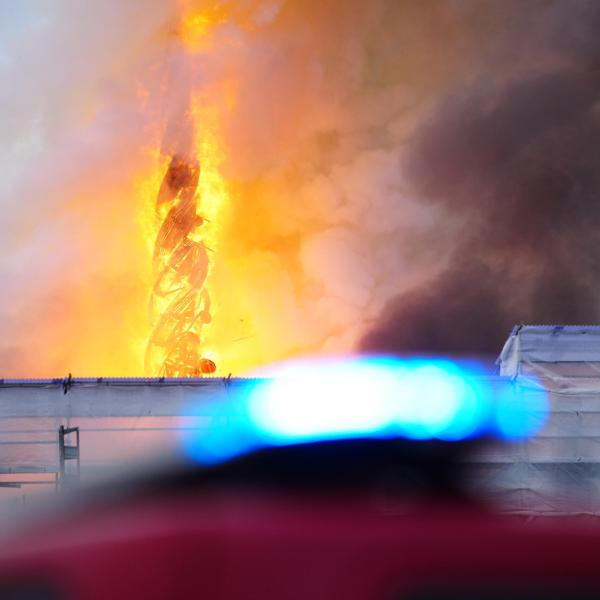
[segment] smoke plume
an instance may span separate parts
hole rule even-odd
[[[438,99],[432,112],[419,126],[402,164],[413,195],[444,213],[455,238],[441,271],[421,286],[399,295],[387,304],[379,320],[362,341],[362,349],[394,352],[497,353],[512,325],[522,321],[532,323],[597,323],[600,315],[598,244],[600,233],[600,183],[598,165],[600,143],[599,74],[600,44],[594,30],[600,21],[600,8],[596,3],[524,2],[517,26],[499,27],[491,41],[496,45],[482,69],[463,78]]]
[[[152,287],[152,244],[144,227],[167,167],[163,158],[209,134],[219,142],[216,165],[226,185],[226,198],[205,225],[214,242],[209,277],[212,319],[201,344],[212,351],[220,373],[240,373],[257,366],[301,354],[350,352],[358,348],[377,351],[496,352],[514,321],[568,322],[597,320],[596,205],[599,129],[597,28],[600,12],[594,2],[443,0],[417,3],[406,0],[245,0],[214,2],[195,0],[65,1],[59,5],[16,3],[0,8],[2,101],[0,162],[3,175],[0,191],[1,362],[3,375],[141,375],[145,345],[151,330],[147,313]]]

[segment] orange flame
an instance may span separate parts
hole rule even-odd
[[[188,49],[195,52],[208,49],[211,34],[215,26],[227,22],[228,18],[228,12],[225,6],[218,2],[207,6],[201,11],[190,11],[182,18],[178,33],[181,40]]]
[[[151,329],[145,352],[145,369],[148,375],[179,376],[197,376],[216,371],[214,343],[218,340],[212,339],[212,345],[205,342],[214,311],[218,314],[218,303],[213,310],[210,274],[220,246],[219,233],[220,214],[228,201],[227,185],[220,171],[223,160],[223,149],[220,137],[221,106],[210,101],[210,96],[205,93],[192,93],[186,114],[180,115],[182,123],[194,132],[192,152],[172,152],[169,157],[163,157],[161,169],[164,174],[157,187],[157,177],[153,175],[155,206],[154,216],[146,219],[146,237],[152,240],[154,279],[150,296],[150,313]],[[214,25],[225,21],[227,14],[220,5],[214,5],[204,12],[192,14],[183,19],[179,32],[180,37],[189,50],[198,51]],[[230,87],[225,109],[233,105]]]
[[[303,273],[300,236],[296,231],[288,236],[277,221],[286,210],[282,201],[289,189],[284,186],[288,174],[282,171],[271,180],[231,180],[224,174],[239,157],[228,154],[234,151],[241,152],[237,139],[231,137],[232,125],[245,111],[240,91],[247,83],[238,63],[223,66],[222,43],[228,44],[231,38],[218,39],[223,26],[233,20],[238,28],[251,32],[256,26],[247,4],[245,12],[236,3],[205,3],[201,11],[187,11],[177,31],[182,46],[193,67],[218,53],[219,72],[193,85],[175,130],[192,132],[192,142],[178,151],[170,139],[167,150],[153,149],[157,169],[144,179],[142,218],[148,249],[148,264],[154,262],[154,276],[147,284],[151,307],[150,328],[145,356],[146,375],[196,376],[207,372],[216,364],[216,375],[241,374],[259,366],[306,352],[329,351],[322,324],[332,311],[340,323],[346,315],[319,300],[319,290]],[[180,222],[177,241],[166,244],[165,222],[177,229],[177,218]],[[282,134],[295,130],[297,113],[290,109],[290,121],[283,124]],[[349,337],[341,324],[337,330],[330,328],[330,334]],[[302,233],[308,236],[319,227],[310,222]],[[163,193],[166,185],[171,187],[170,194]]]

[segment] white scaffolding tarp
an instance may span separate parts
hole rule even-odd
[[[531,439],[511,444],[496,444],[488,446],[470,460],[470,483],[479,491],[485,489],[504,511],[529,515],[576,513],[600,514],[600,327],[521,326],[513,331],[498,360],[502,379],[510,378],[526,401],[529,394],[548,393],[550,415],[544,427]],[[77,379],[70,382],[59,380],[0,380],[0,473],[55,472],[58,468],[58,429],[60,425],[81,428],[81,474],[83,479],[109,468],[119,468],[175,450],[179,444],[183,427],[203,427],[202,415],[189,417],[191,406],[197,412],[205,402],[227,400],[228,394],[236,394],[253,381],[234,379]]]
[[[514,328],[498,359],[500,374],[513,379],[516,385],[525,390],[541,387],[547,392],[549,404],[549,416],[546,424],[536,436],[512,447],[512,455],[495,465],[498,454],[490,456],[488,462],[480,465],[478,474],[485,478],[508,510],[532,514],[585,513],[600,515],[600,326],[523,325]]]
[[[122,468],[139,460],[175,451],[183,429],[190,426],[202,427],[201,407],[209,401],[226,401],[227,396],[249,384],[251,380],[209,379],[170,380],[166,379],[99,379],[50,380],[0,380],[0,474],[21,473],[53,473],[59,470],[59,456],[58,435],[59,427],[79,427],[80,433],[81,477],[93,476],[95,472]]]

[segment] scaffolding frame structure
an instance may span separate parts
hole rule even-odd
[[[175,439],[184,428],[179,419],[206,401],[211,401],[228,394],[230,390],[251,384],[255,380],[226,378],[77,378],[70,375],[64,378],[46,379],[0,379],[0,499],[4,490],[29,486],[54,486],[57,492],[77,485],[83,475],[102,468],[118,466],[116,462],[127,463],[130,459],[129,450],[133,447],[150,452],[166,438]],[[154,445],[150,438],[160,440]],[[88,454],[81,451],[82,443]]]

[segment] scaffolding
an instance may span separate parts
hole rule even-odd
[[[76,486],[78,482],[93,481],[134,462],[176,447],[179,437],[186,426],[181,420],[187,415],[201,427],[202,417],[189,411],[206,401],[224,400],[230,390],[253,384],[253,380],[224,378],[79,378],[71,376],[57,379],[0,379],[0,501],[15,488],[22,488],[22,493],[27,494],[37,488],[55,488],[58,492]]]
[[[35,445],[57,445],[58,463],[54,465],[45,465],[41,466],[29,465],[22,465],[0,466],[0,488],[14,489],[27,485],[53,485],[56,491],[74,487],[79,483],[80,475],[80,434],[79,427],[66,427],[62,425],[58,428],[57,440],[24,439],[18,440],[0,441],[2,445],[24,446]],[[17,475],[24,476],[29,475],[28,479],[21,478],[13,479],[5,478]],[[69,438],[75,438],[75,443],[69,443]]]

